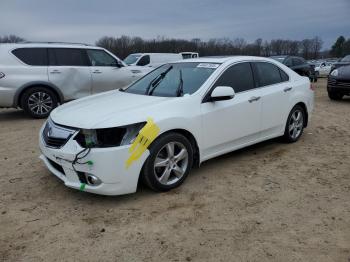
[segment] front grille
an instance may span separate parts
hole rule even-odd
[[[69,129],[65,127],[56,124],[49,119],[46,124],[42,134],[44,142],[45,142],[46,146],[57,149],[63,147],[67,142],[70,138],[76,131],[75,129]]]

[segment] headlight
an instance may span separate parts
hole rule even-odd
[[[141,122],[143,123],[138,123],[126,126],[113,128],[108,128],[91,130],[83,129],[79,132],[75,139],[82,147],[87,148],[85,147],[98,148],[113,147],[131,144],[137,136],[139,132],[147,122]]]
[[[331,76],[337,77],[338,75],[338,70],[336,69],[331,72]]]

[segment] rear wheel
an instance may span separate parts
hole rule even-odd
[[[21,101],[21,108],[29,115],[34,118],[44,118],[48,117],[50,113],[54,108],[58,106],[58,99],[55,93],[49,89],[44,87],[34,87],[25,91],[22,96]]]
[[[144,181],[147,186],[156,191],[167,191],[177,187],[184,181],[191,169],[193,162],[193,150],[191,144],[186,137],[177,133],[168,133],[154,141],[150,147],[150,155],[145,163],[142,176]]]
[[[290,143],[296,142],[301,136],[303,132],[304,126],[304,121],[306,118],[305,112],[303,108],[299,105],[296,105],[291,111],[288,117],[285,129],[284,137],[285,141],[289,142]]]

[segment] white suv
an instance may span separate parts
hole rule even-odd
[[[141,69],[127,66],[124,62],[103,48],[81,44],[55,43],[22,43],[20,44],[0,44],[0,107],[11,107],[15,108],[19,107],[26,111],[29,115],[35,118],[42,118],[47,117],[50,113],[58,104],[93,94],[124,87],[136,80],[146,73]]]

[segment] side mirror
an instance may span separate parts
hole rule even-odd
[[[214,88],[214,89],[211,93],[210,97],[210,101],[220,101],[232,99],[235,95],[235,92],[233,88],[229,86],[218,86]]]

